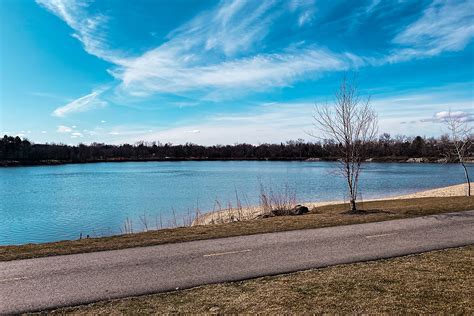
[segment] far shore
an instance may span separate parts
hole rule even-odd
[[[252,206],[239,209],[228,209],[206,213],[200,216],[192,222],[192,226],[203,225],[207,225],[219,223],[228,223],[238,221],[252,220],[261,217],[265,212],[258,206]],[[366,202],[391,200],[412,199],[432,197],[446,197],[465,196],[467,191],[467,186],[466,182],[461,184],[421,191],[413,193],[395,196],[389,196],[382,198],[359,201],[359,203]],[[324,206],[342,204],[348,201],[339,200],[337,201],[306,202],[301,204],[311,209]],[[471,192],[474,192],[474,183],[471,183]]]
[[[72,164],[87,164],[92,163],[117,162],[170,162],[174,161],[178,162],[183,161],[299,161],[306,162],[333,161],[337,161],[337,158],[333,157],[311,158],[306,157],[296,158],[292,157],[252,158],[245,157],[229,158],[190,157],[169,157],[157,158],[153,157],[139,158],[127,158],[124,157],[120,158],[114,158],[87,160],[18,160],[0,160],[0,167],[14,167],[37,166],[50,166]],[[366,159],[366,162],[371,163],[413,163],[417,164],[422,163],[457,163],[450,161],[446,161],[446,159],[437,157],[419,157],[397,156],[390,156],[388,157],[379,157]],[[469,160],[465,163],[474,163],[474,160]]]

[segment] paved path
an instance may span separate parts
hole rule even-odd
[[[129,249],[5,262],[0,262],[0,313],[14,313],[87,303],[100,300],[167,291],[216,282],[232,281],[338,264],[392,257],[444,248],[474,244],[474,211],[468,211],[408,219],[317,229],[265,234],[181,243]]]

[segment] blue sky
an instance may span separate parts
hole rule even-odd
[[[61,142],[71,144],[83,142],[132,143],[140,140],[179,143],[217,144],[278,142],[300,138],[311,140],[306,132],[311,131],[314,105],[330,102],[344,73],[356,74],[361,94],[370,96],[379,117],[379,131],[395,134],[437,136],[443,132],[439,119],[449,109],[471,121],[474,114],[474,1],[336,1],[304,0],[270,1],[146,0],[128,1],[106,0],[1,0],[0,5],[0,69],[0,133],[27,137],[35,142]]]

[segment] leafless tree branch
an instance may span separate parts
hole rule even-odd
[[[448,151],[447,156],[454,155],[457,159],[461,165],[464,171],[467,187],[467,195],[470,196],[471,194],[470,181],[468,170],[465,164],[465,159],[467,154],[472,146],[473,142],[473,127],[469,125],[469,122],[464,120],[463,119],[452,114],[451,110],[449,110],[447,117],[442,120],[449,132],[449,136],[452,144],[451,148],[448,147],[449,153]]]
[[[359,186],[358,186],[362,163],[365,159],[365,153],[367,145],[371,142],[376,140],[378,128],[378,121],[377,116],[370,103],[370,97],[365,99],[360,96],[354,80],[349,81],[345,76],[340,85],[339,89],[335,94],[335,99],[333,105],[316,106],[314,116],[314,126],[319,132],[319,137],[317,133],[310,133],[311,136],[333,141],[339,145],[339,172],[346,180],[349,192],[351,207],[351,211],[356,211],[356,203]]]

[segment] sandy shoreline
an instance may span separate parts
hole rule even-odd
[[[210,212],[202,215],[194,221],[192,225],[207,225],[211,224],[232,222],[238,220],[240,221],[245,220],[252,220],[263,214],[263,212],[257,205],[252,207],[247,207],[240,209],[223,210]],[[399,199],[406,199],[432,197],[443,197],[462,196],[466,195],[467,189],[467,185],[464,183],[461,184],[422,191],[409,194],[395,196],[391,196],[378,199],[372,199],[364,200],[365,202],[372,201]],[[326,201],[301,203],[310,208],[335,204],[345,203],[346,201],[338,200],[340,201]],[[471,183],[471,192],[474,192],[474,183]]]

